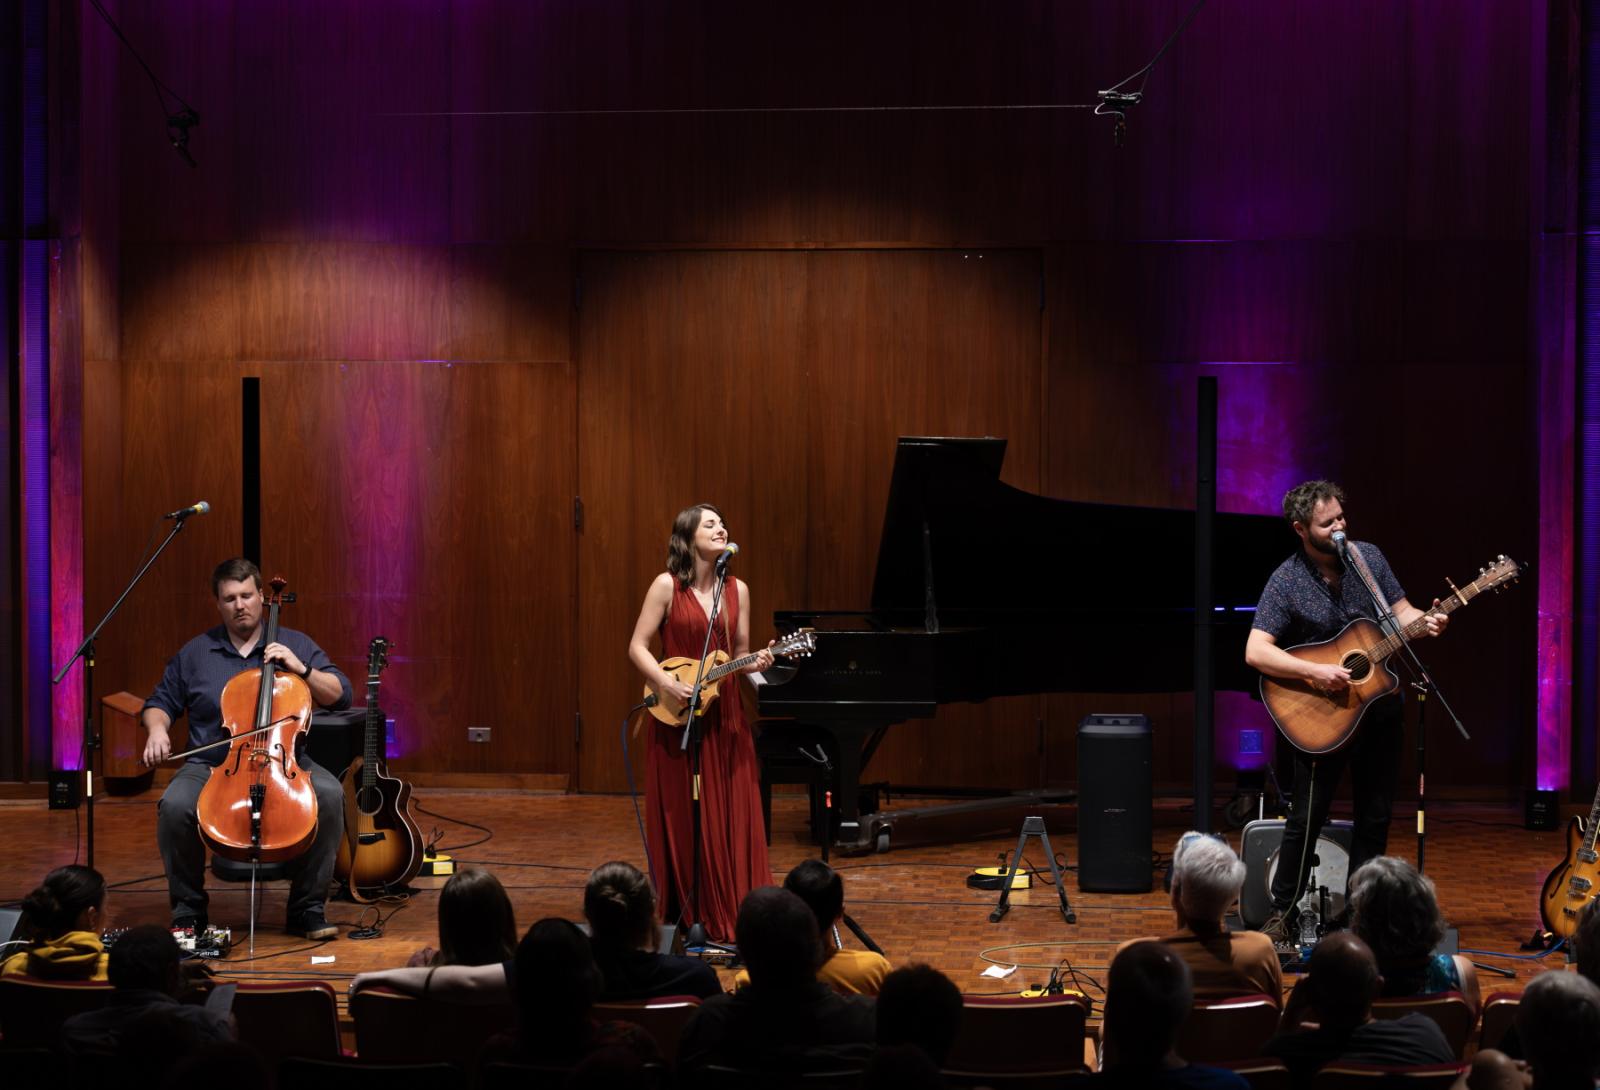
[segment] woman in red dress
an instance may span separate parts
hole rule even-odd
[[[719,697],[701,717],[701,845],[698,901],[695,905],[691,775],[688,752],[681,747],[681,730],[645,719],[649,731],[646,822],[651,868],[664,918],[703,923],[712,939],[731,940],[740,902],[751,889],[772,884],[759,793],[759,775],[752,734],[741,704],[738,678],[724,679]],[[656,577],[647,592],[629,647],[630,658],[652,689],[687,703],[692,689],[660,668],[649,644],[659,632],[662,658],[701,657],[716,584],[715,563],[730,542],[727,529],[717,508],[703,504],[684,509],[675,519],[668,547],[667,570]],[[736,658],[749,652],[749,589],[741,579],[728,578],[710,647]],[[771,666],[772,655],[763,649],[749,669],[756,672]]]

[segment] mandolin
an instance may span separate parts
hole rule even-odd
[[[1314,688],[1308,681],[1261,676],[1260,690],[1264,703],[1285,739],[1304,752],[1315,756],[1335,752],[1351,741],[1368,706],[1398,688],[1398,677],[1385,660],[1402,646],[1399,637],[1385,635],[1377,623],[1364,618],[1353,621],[1329,640],[1284,649],[1303,662],[1342,665],[1350,674],[1350,685],[1337,693]],[[1423,635],[1427,612],[1448,614],[1486,590],[1497,590],[1516,579],[1522,568],[1514,561],[1502,555],[1481,570],[1478,578],[1461,589],[1450,583],[1451,594],[1406,627],[1407,639]]]
[[[369,901],[366,890],[377,895],[406,886],[419,872],[423,862],[423,837],[411,811],[411,784],[388,775],[380,750],[384,724],[378,702],[379,683],[392,643],[380,635],[370,642],[367,671],[367,697],[363,755],[355,759],[341,777],[344,800],[344,832],[336,862],[336,873],[356,901]]]
[[[717,649],[705,658],[704,663],[699,714],[703,715],[716,700],[721,679],[742,670],[755,662],[760,652],[753,652],[732,660],[725,651]],[[681,726],[687,721],[687,706],[668,694],[658,693],[647,684],[643,692],[651,714],[663,724]],[[815,630],[810,628],[803,628],[781,638],[768,648],[774,656],[787,658],[808,657],[815,647]],[[677,680],[690,687],[694,685],[697,674],[701,674],[701,660],[690,657],[676,657],[661,661],[658,665]]]

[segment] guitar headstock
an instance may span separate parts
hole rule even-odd
[[[1496,591],[1515,581],[1523,571],[1523,566],[1502,554],[1493,561],[1481,568],[1479,577],[1474,581],[1474,585],[1479,591],[1492,589]]]
[[[369,642],[368,667],[368,676],[374,676],[382,672],[387,666],[388,651],[394,646],[388,639],[382,636],[376,636]]]
[[[814,628],[802,628],[777,640],[771,649],[775,656],[788,657],[809,657],[816,645]]]

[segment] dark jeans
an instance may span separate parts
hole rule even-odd
[[[1354,803],[1353,843],[1349,864],[1350,876],[1367,860],[1385,854],[1403,742],[1403,701],[1391,695],[1369,706],[1353,741],[1337,753],[1315,757],[1296,751],[1292,812],[1286,824],[1271,892],[1274,913],[1285,913],[1300,894],[1315,851],[1314,842],[1325,824],[1334,793],[1347,766],[1350,770]],[[1307,828],[1314,830],[1312,851],[1306,851]]]
[[[210,766],[185,762],[169,784],[158,806],[157,840],[166,871],[173,918],[207,915],[208,896],[204,889],[206,850],[198,832],[197,801],[210,776]],[[288,864],[291,880],[287,914],[290,921],[297,921],[309,911],[323,911],[343,832],[343,794],[338,779],[301,753],[300,766],[311,774],[318,805],[318,828],[311,845],[301,856]]]

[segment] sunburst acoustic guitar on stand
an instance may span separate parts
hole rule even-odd
[[[1385,634],[1376,622],[1363,618],[1351,622],[1331,639],[1284,649],[1302,662],[1340,665],[1350,672],[1350,684],[1345,690],[1333,692],[1313,688],[1309,681],[1261,676],[1260,691],[1267,708],[1282,734],[1299,750],[1315,756],[1335,752],[1351,741],[1369,704],[1397,689],[1400,680],[1386,660],[1402,646],[1399,637]],[[1486,590],[1498,590],[1521,574],[1521,566],[1503,555],[1479,571],[1479,577],[1464,587],[1450,586],[1450,594],[1405,627],[1407,639],[1423,635],[1427,614],[1448,614]]]

